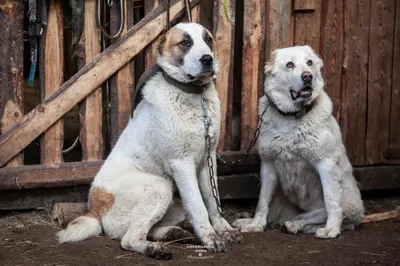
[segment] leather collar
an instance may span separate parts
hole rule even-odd
[[[131,118],[133,117],[133,113],[136,108],[140,102],[142,98],[141,90],[147,82],[149,80],[157,74],[161,72],[166,82],[186,93],[199,94],[203,93],[207,86],[196,80],[196,81],[188,83],[183,83],[176,80],[170,77],[157,63],[149,68],[140,76],[133,94],[132,103]]]
[[[266,96],[268,100],[271,104],[281,115],[298,118],[301,118],[306,114],[311,111],[314,106],[314,102],[309,103],[311,104],[306,105],[302,105],[302,109],[300,111],[292,112],[286,112],[279,109],[277,105],[266,95]]]

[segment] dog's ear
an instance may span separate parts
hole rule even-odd
[[[276,50],[272,52],[268,62],[265,65],[264,69],[264,73],[267,75],[271,74],[271,73],[273,69],[273,67],[275,63],[275,61],[277,50]]]

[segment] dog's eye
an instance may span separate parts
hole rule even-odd
[[[308,60],[307,63],[308,66],[312,66],[313,65],[313,61],[312,60]]]
[[[188,40],[184,40],[180,42],[181,45],[185,47],[189,47],[193,44]]]
[[[208,44],[210,44],[212,41],[212,39],[208,34],[205,38],[205,42]]]
[[[294,68],[294,63],[290,61],[286,64],[287,69],[288,68]]]

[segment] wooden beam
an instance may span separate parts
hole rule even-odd
[[[383,155],[383,151],[389,147],[390,117],[391,90],[392,84],[393,49],[395,13],[395,9],[396,1],[371,1],[370,25],[369,48],[368,79],[368,94],[367,99],[368,103],[367,114],[366,139],[366,165],[383,163],[387,162]]]
[[[390,133],[389,146],[393,148],[400,147],[400,74],[398,68],[398,62],[400,62],[400,4],[398,1],[396,4],[395,24],[394,37],[394,44],[392,74],[391,102],[390,125]],[[398,157],[396,158],[387,158],[389,163],[400,164],[400,158]]]
[[[50,0],[48,14],[48,22],[43,35],[41,43],[43,53],[41,56],[40,64],[41,84],[41,91],[42,99],[44,99],[50,95],[61,86],[64,80],[64,48],[63,23],[62,4],[60,1]],[[41,140],[41,164],[55,164],[63,161],[62,151],[64,135],[63,125],[63,121],[61,118],[45,132],[43,137]]]
[[[80,140],[82,148],[82,160],[87,161],[96,161],[102,159],[104,154],[103,127],[102,89],[101,84],[85,98],[79,105],[79,114],[81,126],[80,135]],[[96,20],[97,12],[97,1],[84,1],[84,25],[81,39],[79,44],[83,53],[83,58],[80,58],[78,64],[81,68],[93,61],[94,58],[101,52],[100,33]]]
[[[116,75],[112,77],[110,84],[111,112],[110,111],[111,137],[111,148],[113,148],[122,132],[126,126],[129,120],[131,111],[131,102],[132,92],[135,84],[134,75],[134,62],[132,61],[119,70]],[[125,9],[125,18],[122,35],[125,35],[129,29],[133,27],[134,23],[133,18],[133,3],[130,1],[124,1]],[[115,8],[115,4],[111,14],[111,34],[115,34],[119,30],[120,21],[119,16],[120,12],[119,8]]]
[[[294,10],[297,11],[313,11],[317,9],[319,4],[320,4],[320,1],[314,0],[294,0]]]
[[[145,68],[147,69],[153,65],[156,64],[157,60],[157,48],[159,44],[161,39],[160,38],[162,37],[157,37],[153,42],[149,44],[145,51]],[[145,15],[147,15],[160,5],[160,0],[146,0],[144,4],[144,7]]]
[[[370,7],[370,1],[346,1],[344,8],[344,52],[341,90],[342,92],[340,122],[344,144],[346,148],[348,156],[352,164],[360,166],[365,164],[365,131],[367,115],[367,93],[368,71],[368,47],[369,29]]]
[[[258,100],[263,91],[264,67],[265,22],[265,0],[249,0],[244,2],[243,44],[242,65],[242,83],[241,94],[242,98],[241,107],[241,141],[240,146],[241,150],[245,150],[250,144],[258,124]]]
[[[192,22],[195,23],[199,23],[199,24],[201,23],[200,20],[201,5],[198,5],[194,7],[191,12],[192,16]]]
[[[217,44],[215,51],[219,66],[219,70],[216,81],[216,86],[221,103],[221,129],[218,147],[218,151],[229,150],[231,141],[232,102],[233,80],[234,45],[235,21],[235,6],[236,0],[225,0],[223,1],[214,1],[214,20],[213,24],[214,30],[213,29],[215,39]]]
[[[66,113],[102,84],[108,78],[126,64],[149,43],[153,40],[161,33],[165,26],[164,13],[164,6],[159,6],[112,45],[95,58],[93,61],[84,67],[68,81],[52,94],[14,126],[0,137],[0,167],[4,165],[11,159],[20,152],[32,141],[46,130]],[[170,7],[170,17],[173,22],[184,14],[184,5],[182,1],[178,1]],[[193,7],[198,4],[200,0],[195,0],[190,2]]]
[[[321,22],[321,1],[318,1],[318,5],[315,1],[300,1],[304,4],[308,3],[312,3],[312,7],[310,6],[303,6],[300,8],[308,8],[306,9],[299,9],[303,11],[306,10],[312,10],[315,12],[295,12],[294,15],[294,45],[310,45],[318,54],[320,47],[320,36],[321,28],[320,30]],[[294,3],[300,2],[298,0]],[[296,4],[295,6],[295,11],[296,11]]]
[[[322,70],[326,85],[326,91],[330,97],[333,103],[333,114],[337,121],[340,121],[341,105],[341,81],[342,75],[343,53],[343,39],[344,31],[343,33],[344,21],[344,10],[343,1],[321,1],[321,39],[320,52],[321,56],[324,61],[324,66]]]
[[[53,205],[51,217],[52,215],[52,220],[56,221],[61,228],[65,228],[68,224],[70,222],[76,218],[86,213],[88,208],[87,203],[82,202],[79,202],[75,203],[57,203]]]
[[[0,93],[0,135],[5,133],[20,120],[22,119],[23,115],[23,48],[24,50],[23,40],[24,3],[16,0],[6,0],[1,2],[0,7],[0,66],[0,82],[1,86]],[[13,154],[14,158],[10,157],[7,166],[17,166],[23,164],[23,155],[18,153]]]

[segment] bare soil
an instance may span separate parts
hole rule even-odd
[[[0,218],[0,265],[124,265],[233,265],[350,265],[400,265],[400,220],[393,220],[363,225],[355,231],[344,232],[338,239],[328,240],[319,240],[310,235],[299,234],[294,236],[285,234],[277,230],[272,230],[262,233],[252,233],[244,234],[245,244],[229,244],[230,251],[225,253],[211,253],[190,244],[171,243],[170,246],[174,253],[173,258],[168,261],[159,261],[122,250],[118,241],[103,236],[89,239],[78,243],[58,245],[54,236],[58,228],[49,218],[47,211],[34,211],[23,213],[3,214]],[[400,198],[365,202],[368,213],[394,209],[400,202]],[[229,220],[235,219],[242,208],[229,204],[224,206]]]

